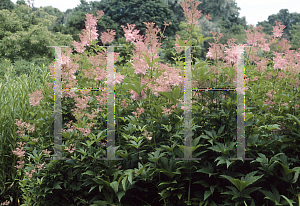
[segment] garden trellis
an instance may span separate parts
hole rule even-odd
[[[49,47],[55,47],[55,68],[54,72],[55,76],[54,87],[54,102],[55,100],[54,109],[55,114],[54,117],[54,160],[70,160],[70,158],[63,158],[61,148],[62,150],[62,107],[61,102],[62,90],[66,90],[71,91],[69,90],[80,91],[82,90],[87,91],[99,91],[99,90],[103,91],[106,89],[98,88],[62,88],[62,79],[61,68],[62,56],[61,58],[62,49],[59,47],[68,47],[66,46],[46,46]],[[115,75],[114,66],[114,47],[124,47],[122,46],[108,46],[107,61],[107,66],[108,78],[107,85],[108,83],[107,97],[108,95],[107,104],[107,158],[100,158],[100,160],[123,160],[123,158],[115,158],[115,146],[114,142],[115,140],[115,120],[114,109],[115,105],[114,86],[113,80]],[[45,158],[48,160],[52,160],[52,158]],[[55,82],[57,82],[57,86],[55,88]],[[58,82],[61,82],[60,87],[58,83]],[[101,47],[106,47],[105,45]]]
[[[253,160],[253,158],[245,158],[245,131],[244,127],[245,115],[245,89],[244,74],[245,70],[243,57],[244,47],[252,47],[248,45],[237,45],[243,47],[242,50],[241,55],[238,55],[237,62],[238,66],[237,79],[237,88],[203,88],[193,89],[192,82],[191,69],[185,69],[185,85],[184,92],[185,106],[184,111],[185,131],[184,154],[184,158],[176,158],[176,160],[201,160],[201,158],[192,158],[192,138],[193,134],[191,129],[192,123],[192,113],[191,109],[192,105],[191,98],[192,100],[192,91],[199,91],[220,90],[227,91],[231,90],[238,91],[237,94],[237,158],[229,158],[229,160],[235,160],[239,159],[248,160]],[[61,133],[62,129],[62,107],[61,102],[62,90],[87,91],[103,91],[106,89],[98,88],[62,88],[61,61],[61,55],[62,49],[59,47],[66,47],[64,46],[53,46],[55,49],[55,68],[54,72],[55,76],[54,86],[55,92],[54,91],[55,106],[54,110],[55,114],[54,119],[54,159],[67,160],[70,158],[62,158],[61,150],[62,146],[62,137]],[[123,158],[115,158],[115,117],[114,113],[115,101],[113,79],[112,74],[115,74],[114,67],[114,61],[113,54],[115,46],[108,46],[107,63],[107,69],[110,78],[108,80],[108,93],[107,91],[108,98],[107,113],[107,158],[99,158],[102,160],[123,160]],[[185,46],[185,64],[187,68],[191,68],[191,46]],[[55,87],[55,82],[61,82],[61,87]],[[239,70],[243,70],[244,72],[239,72]],[[46,158],[49,159],[53,158]]]
[[[191,127],[192,127],[192,113],[191,111],[192,105],[191,101],[192,97],[192,91],[206,91],[213,90],[211,91],[220,90],[227,91],[232,90],[237,91],[237,158],[229,158],[229,160],[240,160],[241,158],[244,160],[252,160],[255,158],[245,158],[245,123],[244,125],[245,117],[245,80],[244,78],[245,74],[244,57],[243,55],[244,51],[244,47],[253,47],[250,45],[237,45],[242,49],[239,56],[238,53],[237,62],[238,66],[237,71],[237,88],[204,88],[192,89],[191,62],[191,46],[176,46],[179,47],[185,47],[185,64],[189,69],[184,68],[185,74],[185,82],[184,93],[185,105],[184,109],[185,113],[184,122],[185,120],[185,133],[184,154],[184,158],[176,158],[176,160],[198,160],[202,158],[192,158],[192,137],[193,135]],[[229,47],[234,47],[233,45]],[[243,73],[240,71],[244,71]]]

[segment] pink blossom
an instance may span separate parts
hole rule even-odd
[[[83,34],[78,34],[80,38],[81,42],[79,43],[73,41],[73,45],[78,53],[82,53],[85,51],[85,47],[83,47],[87,45],[89,46],[91,44],[92,40],[96,40],[98,36],[96,28],[98,18],[99,18],[104,14],[103,11],[98,11],[97,16],[98,17],[93,17],[93,14],[86,14],[86,22],[85,20],[86,29],[83,29]]]
[[[124,35],[126,39],[126,41],[128,41],[132,43],[137,39],[137,35],[139,32],[139,30],[133,30],[135,26],[135,24],[131,25],[130,26],[127,22],[127,28],[126,30],[122,24],[121,26],[123,29],[125,33],[125,35]]]
[[[108,43],[111,43],[114,39],[114,35],[116,35],[115,31],[113,30],[111,30],[107,29],[108,32],[103,32],[101,36],[101,40],[104,45]]]
[[[274,52],[275,57],[272,57],[274,62],[274,69],[278,69],[276,68],[283,70],[285,70],[285,66],[287,65],[287,61],[286,59],[282,57],[282,53],[280,53]]]
[[[128,106],[128,104],[127,104],[125,99],[124,98],[121,102],[121,106],[125,108],[129,107]]]
[[[275,19],[276,25],[277,26],[273,26],[273,31],[274,37],[281,37],[283,33],[283,29],[287,26],[284,25],[280,25],[283,23],[279,22],[278,23]]]
[[[279,47],[279,50],[284,52],[289,50],[291,46],[289,43],[291,42],[289,41],[284,38],[282,38],[277,44],[276,46]]]
[[[52,151],[47,151],[47,148],[46,150],[42,150],[42,151],[45,155],[49,155],[51,152]]]
[[[21,170],[23,167],[25,163],[23,160],[19,160],[17,161],[18,165],[14,166],[15,167],[19,170]]]
[[[18,127],[19,130],[16,132],[19,133],[19,136],[25,136],[25,132],[24,129],[26,129],[30,132],[33,133],[35,129],[33,124],[33,126],[30,125],[30,123],[26,123],[26,122],[21,123],[22,121],[22,120],[21,118],[18,122],[17,119],[15,119],[16,121],[16,123],[15,123]]]
[[[136,118],[140,118],[139,117],[143,112],[144,114],[144,108],[137,108],[137,111],[139,112],[132,112],[135,116]]]
[[[35,172],[35,168],[34,170],[32,170],[30,174],[27,172],[26,171],[26,176],[30,179],[31,179],[34,172]]]
[[[105,105],[105,104],[107,100],[107,93],[103,91],[102,92],[102,96],[94,96],[96,97],[98,102],[101,106]]]
[[[224,54],[223,52],[225,47],[226,46],[222,44],[218,44],[219,39],[224,36],[223,35],[222,33],[219,33],[218,37],[216,37],[217,32],[213,33],[215,32],[209,32],[213,34],[213,36],[215,43],[209,43],[210,45],[209,50],[206,56],[207,57],[214,60],[220,60],[218,59],[223,58]]]
[[[258,45],[258,42],[262,43],[264,46],[264,37],[267,35],[263,33],[261,35],[260,31],[261,32],[263,28],[262,26],[255,27],[252,25],[251,25],[253,29],[254,33],[254,35],[251,30],[245,30],[245,31],[247,34],[247,42],[249,45],[253,45],[254,47]]]
[[[38,170],[41,170],[47,168],[44,166],[45,162],[44,163],[37,165]]]
[[[268,62],[269,62],[269,59],[265,58],[263,58],[259,61],[253,61],[256,63],[257,67],[255,67],[255,71],[256,70],[260,73],[264,72],[266,70]]]
[[[162,113],[166,115],[167,116],[168,116],[174,112],[175,111],[174,107],[175,108],[177,107],[174,105],[172,105],[173,110],[171,109],[165,108],[167,107],[162,107],[163,111]]]
[[[113,85],[120,84],[124,78],[124,76],[119,73],[116,73],[116,75],[113,82],[115,84]],[[105,84],[107,84],[107,81],[104,81]]]
[[[40,101],[43,97],[42,93],[43,89],[42,88],[39,92],[36,88],[36,92],[31,93],[33,94],[28,94],[30,97],[30,104],[33,106],[38,106],[40,103]]]
[[[65,150],[67,150],[69,153],[73,153],[77,149],[74,147],[74,143],[72,143],[70,144],[70,148],[69,147],[65,147]],[[73,148],[72,147],[73,147]],[[72,149],[71,148],[72,148]]]
[[[278,72],[277,78],[280,82],[281,81],[284,79],[286,79],[286,73],[282,72]]]
[[[198,20],[203,14],[201,13],[201,9],[200,11],[196,10],[199,4],[203,3],[199,1],[199,2],[191,0],[185,0],[184,2],[180,3],[180,4],[184,11],[184,16],[185,14],[186,20],[188,25],[194,26],[198,24]]]
[[[226,52],[227,56],[225,58],[226,61],[230,63],[237,63],[237,61],[240,56],[243,52],[244,48],[243,50],[243,47],[235,46],[237,47],[231,47],[230,49],[226,49],[225,54]]]
[[[20,148],[16,148],[16,150],[14,151],[12,151],[15,155],[19,157],[22,160],[17,161],[18,165],[14,166],[15,167],[19,170],[21,170],[23,167],[25,163],[23,160],[23,158],[25,155],[25,151],[23,151],[24,147],[22,146],[26,144],[25,142],[21,143],[23,142],[19,142],[18,144]]]
[[[2,206],[3,204],[3,206],[11,204],[10,203],[10,201],[6,200],[6,201],[0,204]]]
[[[209,20],[213,20],[212,19],[209,14],[207,16],[206,14],[206,18]]]

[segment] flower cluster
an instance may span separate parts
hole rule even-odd
[[[69,153],[73,153],[76,149],[76,147],[74,147],[74,143],[71,143],[70,146],[70,149],[69,147],[65,147],[65,151],[66,149]],[[74,148],[71,149],[72,146]]]
[[[145,128],[143,135],[150,141],[152,138],[150,135],[152,135],[152,132],[148,132]],[[149,134],[149,135],[148,136],[148,134]]]
[[[47,168],[44,166],[45,162],[41,164],[38,164],[37,166],[38,170],[41,170]]]
[[[46,150],[42,150],[42,151],[45,155],[49,155],[51,152],[52,151],[47,151],[47,148]]]
[[[23,142],[25,143],[22,142],[16,143],[19,145],[19,148],[15,148],[17,149],[14,151],[12,151],[16,156],[20,158],[20,160],[16,162],[19,164],[13,167],[15,167],[19,170],[21,170],[23,167],[25,163],[23,160],[23,158],[25,155],[25,151],[23,151],[24,147],[23,146],[27,143]]]
[[[162,107],[163,111],[162,113],[166,115],[167,116],[168,116],[174,112],[176,107],[177,106],[173,105],[170,107],[174,109],[172,110],[173,109],[169,109],[166,107]]]
[[[6,201],[0,204],[0,206],[3,206],[11,204],[10,203],[10,201],[6,200]]]
[[[144,114],[144,108],[137,108],[137,111],[139,112],[132,112],[135,116],[135,118],[139,118],[139,117],[143,112]]]
[[[179,4],[182,6],[182,7],[184,11],[184,14],[186,18],[187,24],[194,26],[198,24],[198,20],[203,14],[202,15],[201,10],[199,11],[197,10],[197,6],[203,2],[197,2],[193,0],[187,0]],[[210,16],[205,16],[209,19],[211,19]]]
[[[121,106],[125,108],[129,107],[128,106],[128,102],[127,104],[125,99],[124,98],[121,102]]]
[[[267,94],[265,94],[269,97],[268,101],[267,99],[263,102],[266,104],[270,105],[274,105],[277,104],[272,101],[274,97],[271,93],[272,91],[275,95],[276,93],[276,92],[272,90],[269,90]],[[270,106],[268,109],[274,108],[274,106]]]
[[[15,131],[20,134],[19,135],[21,138],[21,136],[25,136],[25,132],[24,130],[25,128],[32,133],[33,132],[35,131],[35,127],[30,125],[30,123],[22,122],[22,119],[18,120],[16,119],[15,118],[16,122],[15,124],[17,125],[19,130]]]
[[[39,92],[36,88],[36,92],[31,93],[33,94],[28,94],[29,97],[30,95],[30,104],[33,106],[37,106],[39,105],[41,100],[43,97],[42,93],[43,89],[42,88]]]
[[[106,144],[108,143],[99,141],[100,145],[101,143],[101,147],[104,147],[102,148],[106,147]]]
[[[34,168],[31,172],[31,173],[26,172],[26,176],[30,179],[32,178],[32,176],[36,171]]]

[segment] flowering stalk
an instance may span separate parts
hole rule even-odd
[[[136,74],[143,76],[141,79],[141,84],[147,85],[153,91],[155,95],[160,96],[158,92],[171,92],[173,86],[183,86],[183,78],[179,75],[180,69],[176,70],[160,63],[155,62],[155,58],[157,55],[153,56],[152,53],[158,50],[159,45],[156,41],[156,35],[159,31],[153,28],[152,30],[153,24],[147,24],[145,23],[148,29],[147,34],[144,40],[137,34],[140,31],[132,31],[134,26],[127,24],[128,28],[126,29],[122,26],[125,32],[126,41],[130,41],[135,44],[134,56],[132,57],[133,61],[133,66]],[[73,110],[79,123],[77,125],[73,125],[73,129],[77,129],[83,132],[85,137],[90,134],[90,129],[81,128],[79,127],[84,115],[91,121],[95,116],[95,111],[93,111],[92,115],[82,112],[85,108],[90,107],[87,105],[89,98],[84,96],[84,100],[80,98],[72,91],[68,93],[64,92],[65,96],[73,97],[76,103],[77,109]],[[94,40],[98,37],[95,31],[94,23],[96,22],[90,14],[87,14],[87,20],[86,27],[89,32],[84,32],[85,35],[80,35],[81,43],[73,42],[75,49],[78,53],[83,53],[85,50],[85,46],[96,45]],[[101,81],[105,79],[106,74],[105,71],[96,66],[105,66],[102,54],[98,53],[95,57],[85,55],[95,69],[93,70],[83,69],[83,72],[87,78]],[[63,76],[68,79],[69,83],[66,87],[73,88],[77,81],[73,74],[78,66],[70,61],[70,57],[71,49],[66,49],[67,55],[63,55],[63,64],[67,71],[63,72]],[[163,74],[156,78],[155,85],[153,84],[152,77],[152,67],[154,64],[158,66],[158,70]],[[146,98],[144,88],[139,95],[135,91],[130,90],[133,99],[138,100]],[[111,43],[114,33],[110,33],[102,34],[101,41],[104,43]],[[195,26],[196,21],[193,21],[197,15],[188,16],[193,13],[187,11],[187,6],[185,6],[186,16],[190,25]],[[222,56],[218,54],[218,49],[216,46],[214,51],[209,51],[208,56],[213,53],[215,54],[215,60]],[[119,83],[123,80],[123,75],[117,74],[114,83]],[[101,106],[105,99],[105,94],[104,97],[96,97]],[[151,73],[150,78],[145,77],[146,71],[150,68]],[[150,60],[150,54],[152,62],[147,62],[141,59],[142,55]],[[221,36],[219,34],[219,37],[215,38],[215,45]],[[52,74],[54,74],[54,68],[50,67]],[[98,72],[99,75],[95,77],[94,71]],[[82,95],[86,95],[89,92],[81,92]],[[78,61],[78,56],[72,59]],[[99,12],[98,17],[104,14]],[[229,62],[235,61],[229,58]],[[32,105],[36,106],[38,105],[33,103]],[[196,10],[191,10],[197,13]],[[123,100],[124,104],[127,101]],[[141,113],[137,116],[137,119],[142,112]],[[52,86],[49,82],[48,84]]]
[[[155,95],[159,96],[158,92],[160,91],[169,92],[173,86],[183,86],[183,78],[179,76],[180,70],[175,70],[159,62],[160,70],[163,74],[156,79],[156,85],[153,85],[152,76],[152,67],[156,62],[154,58],[158,55],[153,56],[152,54],[158,50],[159,45],[156,41],[156,34],[160,31],[152,28],[152,24],[144,24],[148,27],[146,36],[143,43],[142,37],[136,35],[138,31],[130,32],[125,30],[125,36],[127,40],[132,41],[137,40],[136,45],[134,58],[133,59],[135,73],[145,75],[148,68],[150,68],[151,73],[150,80],[145,78],[141,79],[141,84],[147,84],[153,90]],[[105,13],[98,11],[96,19],[90,14],[86,14],[87,21],[86,22],[86,28],[83,32],[83,34],[79,34],[81,42],[73,42],[75,49],[78,53],[83,53],[85,50],[85,46],[92,46],[96,45],[95,39],[97,39],[97,34],[95,26],[98,18],[99,18]],[[73,125],[73,128],[69,125],[70,130],[77,129],[81,131],[86,136],[90,135],[90,130],[79,127],[83,122],[85,116],[91,121],[95,116],[95,111],[92,111],[92,115],[82,112],[85,108],[90,107],[87,105],[89,98],[89,96],[82,99],[72,91],[68,93],[64,91],[64,96],[73,97],[76,103],[77,109],[73,109],[75,116],[78,121],[77,125]],[[66,55],[63,54],[62,58],[63,62],[62,63],[66,71],[62,72],[63,78],[68,80],[69,84],[66,85],[67,88],[73,88],[77,81],[74,75],[75,71],[79,67],[75,64],[80,60],[78,55],[71,59],[75,61],[75,63],[72,62],[70,57],[71,51],[70,49],[66,49]],[[86,58],[91,62],[92,66],[96,67],[91,74],[91,70],[83,69],[83,72],[87,78],[101,81],[105,79],[106,74],[104,70],[97,67],[98,65],[104,66],[103,59],[101,59],[102,55],[98,53],[98,55],[94,57],[89,57],[85,54]],[[102,33],[101,40],[104,44],[112,42],[114,33],[112,31],[110,34],[106,33]],[[141,61],[141,54],[145,54],[144,50],[149,51],[149,45],[151,52],[146,52],[146,56],[150,57],[147,53],[151,53],[151,63],[146,66],[145,61]],[[41,92],[34,94],[39,98],[35,101],[31,100],[32,106],[38,106],[42,97]],[[198,22],[193,20],[199,17],[199,12],[194,9],[191,21],[191,26]],[[141,99],[140,94],[136,94],[133,90],[129,90],[133,94],[132,98],[136,99]],[[123,77],[118,73],[114,83],[120,83]],[[96,96],[99,103],[101,104],[105,98],[104,94],[102,98]],[[187,8],[184,8],[187,14],[188,24],[190,24],[189,12]],[[49,66],[53,77],[54,75],[54,66]],[[100,76],[94,76],[94,72],[95,70],[99,72]],[[145,97],[145,93],[142,89],[141,95],[144,100]],[[82,95],[86,95],[89,92],[81,92]],[[52,87],[52,83],[46,83]],[[164,80],[168,78],[168,82]],[[89,126],[93,126],[92,122]]]

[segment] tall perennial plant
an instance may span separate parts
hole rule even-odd
[[[157,40],[157,36],[159,29],[153,27],[154,23],[145,23],[147,30],[145,37],[138,35],[139,30],[134,30],[135,25],[131,25],[127,24],[127,28],[122,26],[125,33],[126,40],[132,42],[135,46],[132,66],[139,79],[138,86],[146,85],[139,94],[130,82],[126,82],[123,75],[117,73],[114,81],[114,85],[123,83],[125,88],[129,88],[133,100],[138,101],[139,108],[137,108],[137,112],[132,112],[137,120],[141,115],[152,114],[153,103],[152,102],[153,98],[161,96],[165,92],[174,92],[175,87],[179,87],[182,92],[184,84],[182,70],[173,68],[166,64],[161,63],[157,54],[161,44]],[[97,21],[104,13],[101,11],[97,11],[97,18],[90,14],[86,14],[86,28],[80,36],[80,42],[73,42],[75,49],[79,54],[71,58],[71,48],[66,49],[66,54],[62,54],[62,63],[63,67],[62,76],[62,84],[69,88],[73,88],[77,85],[85,85],[88,80],[92,80],[96,81],[96,87],[101,88],[108,82],[104,81],[107,74],[103,68],[106,65],[105,60],[106,51],[97,45],[97,37],[96,26]],[[269,56],[271,49],[271,45],[278,49],[274,53],[275,57],[273,57],[274,69],[278,69],[276,75],[268,74],[270,79],[275,81],[275,77],[280,81],[291,79],[291,81],[286,81],[290,86],[299,87],[300,82],[294,77],[300,73],[300,50],[296,52],[288,50],[288,42],[283,39],[279,40],[285,27],[276,21],[276,25],[273,29],[274,36],[267,41],[264,34],[260,34],[262,27],[253,28],[254,34],[250,31],[245,30],[247,33],[247,43],[254,47],[246,48],[246,53],[248,57],[248,64],[253,61],[256,65],[255,70],[261,75],[256,78],[261,78],[267,65],[272,60],[258,55],[260,51],[265,52]],[[90,100],[89,91],[81,91],[78,96],[73,90],[69,92],[64,91],[62,96],[74,98],[76,109],[72,110],[78,123],[70,122],[66,124],[70,132],[78,130],[81,134],[77,135],[82,139],[87,137],[92,138],[91,127],[96,124],[94,120],[98,112],[105,112],[106,93],[102,91],[100,96],[95,96],[96,100],[92,104],[100,104],[100,109],[89,112],[85,112]],[[228,78],[232,80],[236,78],[237,69],[234,64],[241,51],[236,47],[226,48],[225,50],[226,45],[217,44],[222,35],[212,32],[215,43],[210,46],[207,57],[216,61],[220,59],[225,63],[217,62],[217,66],[210,66],[211,72],[215,74],[221,73],[219,69],[234,68],[234,72],[226,74]],[[41,109],[45,109],[47,101],[53,102],[53,96],[50,96],[53,87],[53,83],[46,83],[50,89],[36,91],[29,95],[32,106],[41,106]],[[192,4],[193,0],[186,0],[182,5],[187,22],[190,26],[187,30],[188,32],[192,31],[201,15],[200,11],[195,10],[199,3]],[[24,146],[26,142],[19,142],[19,147],[12,152],[19,157],[17,168],[20,172],[25,163],[23,159],[25,155]],[[162,113],[168,116],[175,111],[183,101],[179,98],[173,106],[169,100],[170,108],[164,107]],[[115,34],[114,31],[111,31],[102,33],[101,40],[104,45],[112,43]],[[28,179],[32,178],[34,174],[45,167],[45,163],[39,163],[36,166],[30,165],[31,171],[27,171],[26,175]],[[78,143],[71,140],[66,142],[65,149],[71,154],[75,155],[76,147]],[[266,99],[264,103],[268,105],[274,105],[273,99],[276,92],[270,89],[266,96],[270,99]],[[16,120],[18,125],[21,130],[26,128],[30,133],[34,133],[34,128],[29,125],[25,126],[26,123]],[[155,139],[155,134],[143,128],[141,131],[148,140]],[[81,76],[75,76],[75,72],[79,67],[78,63],[80,60],[83,65]],[[90,47],[97,52],[97,56],[93,56],[93,52],[86,51],[86,47]],[[230,46],[235,44],[236,39],[231,39],[227,42]],[[183,45],[178,34],[176,45]],[[53,78],[54,76],[54,66],[49,66]],[[254,82],[259,79],[250,80],[246,77],[246,82]],[[121,104],[125,106],[128,102],[124,98]],[[42,150],[45,155],[49,156],[50,151]],[[189,45],[188,40],[184,40],[184,45]],[[177,52],[182,52],[181,48],[176,47]],[[193,84],[201,83],[194,79]],[[25,135],[20,131],[19,138]],[[188,4],[190,2],[192,8],[190,10]],[[118,54],[116,54],[114,59],[118,59]],[[212,81],[217,82],[216,76]],[[69,135],[63,134],[65,138]],[[292,73],[287,76],[287,72]],[[38,138],[33,140],[38,142]],[[205,18],[210,19],[209,15]],[[97,80],[100,84],[98,87]],[[181,109],[185,109],[182,105]],[[104,147],[106,143],[102,143]]]

